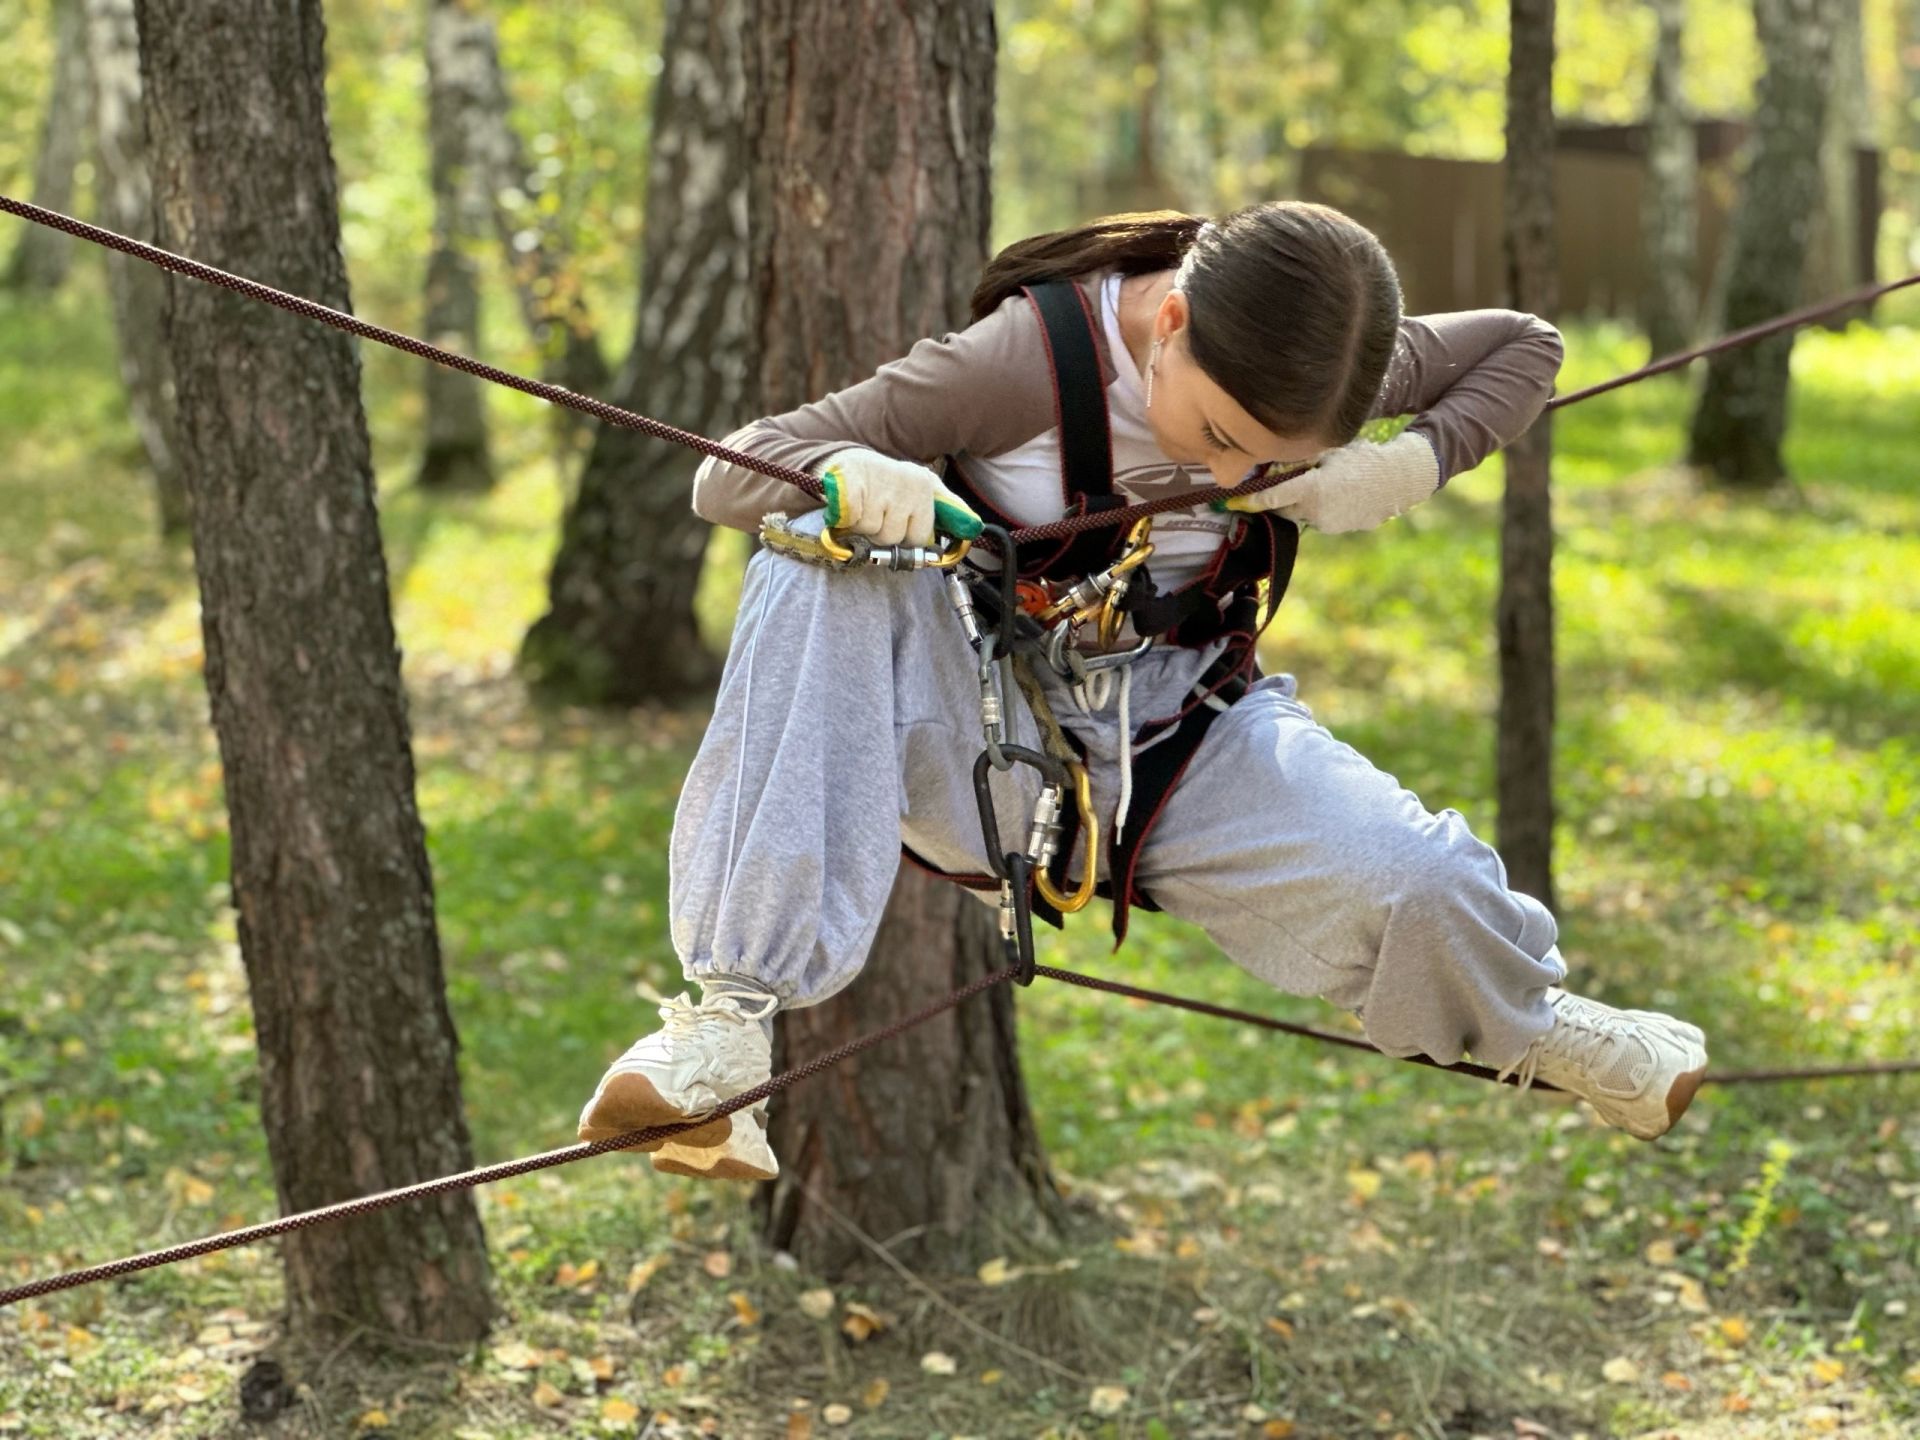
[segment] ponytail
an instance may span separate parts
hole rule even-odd
[[[971,300],[971,319],[977,323],[1024,286],[1051,279],[1070,277],[1097,270],[1116,269],[1127,275],[1176,268],[1208,217],[1168,210],[1107,215],[1080,227],[1030,237],[1007,246],[986,266]]]

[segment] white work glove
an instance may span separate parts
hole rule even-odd
[[[1418,432],[1406,431],[1382,444],[1359,440],[1325,453],[1313,468],[1292,479],[1224,502],[1226,509],[1245,512],[1272,512],[1327,534],[1373,528],[1434,494],[1440,483],[1439,461],[1431,444]]]
[[[937,530],[956,539],[974,539],[981,531],[981,519],[927,467],[887,456],[866,448],[853,448],[833,454],[819,474],[826,492],[826,523],[838,532],[865,535],[879,545],[932,546]]]

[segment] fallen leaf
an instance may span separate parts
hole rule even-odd
[[[173,1387],[174,1393],[179,1399],[189,1404],[199,1403],[209,1398],[211,1391],[205,1381],[197,1374],[189,1374],[182,1377]]]
[[[803,1314],[814,1320],[824,1320],[832,1314],[834,1306],[834,1292],[829,1289],[822,1288],[805,1291],[799,1295],[797,1303]]]
[[[1691,1277],[1685,1277],[1680,1280],[1678,1296],[1681,1307],[1693,1313],[1701,1314],[1708,1313],[1711,1308],[1702,1285],[1698,1280]]]
[[[876,1409],[884,1403],[890,1392],[890,1382],[884,1378],[875,1378],[862,1393],[862,1404],[869,1409]]]
[[[670,1254],[663,1252],[644,1261],[636,1262],[630,1269],[626,1284],[627,1294],[633,1295],[646,1286],[649,1281],[670,1261]]]
[[[1101,1416],[1112,1416],[1124,1409],[1130,1397],[1129,1391],[1125,1387],[1115,1386],[1100,1386],[1093,1389],[1089,1397],[1088,1408],[1093,1414]]]
[[[840,1403],[826,1405],[821,1412],[823,1420],[830,1426],[844,1426],[853,1419],[853,1411],[849,1406]]]
[[[1263,1440],[1288,1440],[1295,1432],[1295,1425],[1293,1421],[1285,1419],[1271,1419],[1264,1424],[1261,1431]]]
[[[383,1429],[389,1427],[391,1423],[390,1418],[385,1411],[375,1408],[364,1413],[358,1418],[357,1425],[363,1429]]]
[[[1602,1368],[1603,1377],[1610,1383],[1621,1384],[1632,1384],[1640,1378],[1640,1370],[1636,1363],[1626,1357],[1617,1357],[1607,1360]]]
[[[638,1418],[639,1410],[632,1404],[621,1397],[609,1397],[603,1401],[600,1411],[601,1418],[619,1425],[629,1424]]]
[[[1684,1374],[1676,1371],[1664,1372],[1661,1378],[1662,1385],[1667,1389],[1679,1392],[1688,1392],[1694,1387],[1690,1378]]]
[[[812,1425],[810,1416],[804,1412],[793,1412],[788,1415],[785,1433],[785,1440],[812,1440]]]
[[[561,1405],[564,1400],[563,1394],[549,1382],[541,1381],[536,1386],[532,1395],[533,1402],[539,1406],[550,1408]]]
[[[1665,1239],[1656,1239],[1648,1244],[1643,1251],[1643,1256],[1649,1264],[1662,1267],[1671,1266],[1677,1258],[1677,1249],[1672,1241]]]
[[[842,1331],[856,1343],[862,1342],[885,1327],[883,1318],[870,1308],[857,1302],[848,1302],[845,1308],[846,1313],[841,1326]]]
[[[703,1259],[702,1268],[711,1278],[722,1279],[729,1277],[733,1270],[733,1259],[729,1253],[724,1251],[711,1251]]]
[[[538,1367],[542,1360],[541,1353],[519,1340],[510,1340],[494,1347],[492,1353],[494,1360],[503,1367],[514,1370],[530,1370]]]
[[[1733,1345],[1744,1345],[1750,1337],[1750,1330],[1747,1322],[1742,1317],[1730,1316],[1720,1320],[1718,1328],[1721,1336]]]
[[[922,1370],[929,1374],[945,1376],[952,1375],[957,1372],[957,1363],[950,1355],[939,1351],[932,1351],[923,1355],[920,1362]]]
[[[1347,1172],[1346,1178],[1350,1188],[1352,1203],[1363,1204],[1377,1196],[1382,1186],[1383,1178],[1380,1173],[1369,1169],[1354,1169]]]
[[[998,1384],[1004,1377],[1004,1372],[998,1369],[989,1369],[981,1374],[979,1378],[979,1384],[990,1386]]]
[[[977,1277],[982,1284],[991,1287],[1003,1285],[1013,1278],[1015,1273],[1005,1257],[997,1257],[981,1265],[977,1272]]]
[[[589,1371],[595,1380],[601,1382],[611,1382],[615,1372],[614,1362],[609,1355],[602,1354],[592,1357],[587,1363]]]
[[[1752,1403],[1747,1397],[1737,1394],[1730,1394],[1723,1397],[1721,1404],[1723,1409],[1730,1413],[1746,1413],[1752,1409]]]
[[[1276,1317],[1269,1317],[1265,1323],[1268,1329],[1287,1341],[1293,1341],[1296,1332],[1294,1325],[1285,1319]]]
[[[1845,1372],[1845,1362],[1832,1359],[1822,1359],[1813,1363],[1812,1372],[1817,1383],[1823,1385],[1833,1383],[1841,1379]]]
[[[729,1300],[741,1325],[749,1328],[758,1324],[761,1318],[761,1313],[753,1304],[749,1296],[745,1292],[738,1291],[729,1293]]]
[[[588,1261],[577,1267],[570,1263],[562,1263],[556,1275],[555,1283],[562,1288],[571,1288],[590,1284],[599,1274],[600,1266],[597,1259]]]

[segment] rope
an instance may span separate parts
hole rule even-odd
[[[594,1142],[575,1145],[398,1188],[0,1290],[0,1308],[23,1301],[232,1248],[339,1219],[353,1218],[418,1199],[504,1180],[670,1136],[742,1110],[879,1043],[898,1036],[994,986],[1015,978],[1019,967],[1010,966],[981,977],[933,1004],[822,1054],[737,1095],[697,1121],[653,1127]],[[1247,1011],[1042,965],[1034,973],[1072,985],[1378,1055],[1385,1053],[1363,1039]],[[1703,1084],[1734,1085],[1920,1072],[1920,1059],[1787,1069],[1710,1072]],[[1420,1066],[1517,1086],[1518,1078],[1469,1061],[1449,1064],[1418,1055],[1397,1058]],[[1556,1091],[1560,1088],[1536,1079],[1532,1089]]]
[[[39,206],[0,194],[0,210],[151,263],[165,270],[225,288],[301,316],[626,428],[691,448],[719,460],[794,485],[815,500],[825,499],[820,480],[807,472],[757,457],[694,433],[558,386],[523,377],[300,297]],[[1919,273],[1814,305],[1655,362],[1634,371],[1548,402],[1548,410],[1567,405],[1852,307],[1920,281]],[[1147,516],[1194,508],[1190,492],[1108,510],[1094,511],[1012,531],[1014,543],[1063,540],[1089,530],[1131,524]],[[1261,469],[1236,486],[1219,490],[1216,501],[1257,492],[1304,473],[1310,465],[1285,470]]]

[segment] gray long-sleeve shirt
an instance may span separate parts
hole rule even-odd
[[[726,437],[726,444],[756,456],[815,473],[835,452],[857,446],[928,465],[952,453],[989,501],[1025,525],[1059,518],[1062,510],[1054,389],[1042,327],[1027,299],[1017,294],[964,331],[922,340],[868,379],[786,413],[754,421]],[[1526,313],[1490,309],[1403,318],[1393,356],[1372,413],[1376,416],[1415,414],[1411,425],[1435,447],[1442,484],[1524,433],[1549,400],[1564,351],[1556,328]],[[1131,500],[1154,499],[1178,489],[1195,492],[1195,508],[1157,519],[1155,574],[1175,583],[1205,563],[1231,519],[1206,507],[1217,490],[1205,469],[1180,465],[1160,452],[1146,426],[1138,370],[1119,335],[1117,270],[1076,276],[1092,315],[1112,430],[1115,486]],[[769,510],[804,511],[817,505],[787,483],[708,458],[695,476],[693,508],[709,521],[752,531]]]

